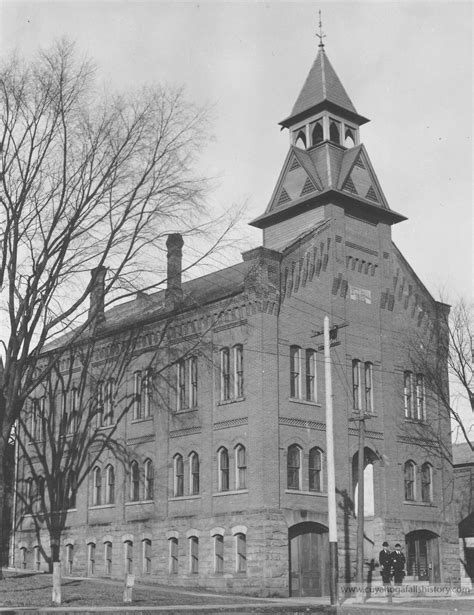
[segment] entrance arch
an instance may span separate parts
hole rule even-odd
[[[438,583],[441,581],[440,576],[439,553],[439,536],[433,532],[426,530],[417,530],[408,533],[405,538],[406,542],[406,557],[407,575],[418,581],[428,581],[431,583]]]
[[[289,530],[289,576],[290,596],[322,596],[329,595],[329,551],[328,528],[315,522],[303,522],[292,526]]]

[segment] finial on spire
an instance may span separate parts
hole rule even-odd
[[[323,33],[322,28],[321,10],[319,10],[319,33],[316,33],[316,37],[319,38],[320,43],[319,44],[319,48],[324,51],[324,46],[323,39],[327,36]]]

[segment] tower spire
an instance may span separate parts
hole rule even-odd
[[[323,32],[322,27],[322,23],[321,10],[319,10],[319,33],[316,33],[316,37],[319,38],[319,47],[323,52],[324,50],[324,45],[323,40],[326,36]]]

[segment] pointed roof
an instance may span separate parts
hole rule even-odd
[[[294,105],[290,116],[281,122],[280,125],[287,127],[298,121],[323,109],[328,109],[347,117],[359,125],[365,124],[369,120],[358,114],[354,106],[325,53],[324,48],[321,47],[301,91]]]

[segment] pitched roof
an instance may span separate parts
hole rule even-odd
[[[453,461],[454,465],[473,464],[474,466],[474,454],[468,442],[460,443],[453,444]]]
[[[292,118],[294,118],[305,115],[316,107],[324,105],[334,105],[338,108],[347,112],[354,119],[358,119],[360,124],[367,122],[367,119],[359,116],[353,104],[330,62],[324,50],[320,50],[313,64],[291,112],[290,116],[281,122],[282,125],[287,126]]]

